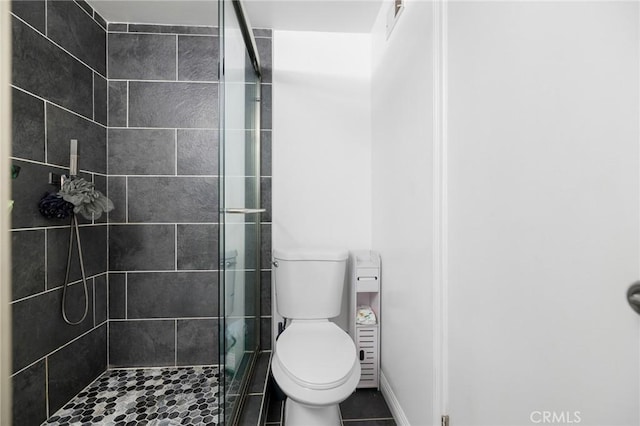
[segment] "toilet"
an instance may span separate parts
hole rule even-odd
[[[354,342],[346,332],[328,319],[340,315],[348,254],[347,250],[293,250],[273,249],[273,266],[276,307],[279,314],[285,318],[287,325],[275,342],[272,363],[273,377],[286,396],[284,418],[286,426],[341,426],[339,404],[355,391],[360,378],[360,366]]]

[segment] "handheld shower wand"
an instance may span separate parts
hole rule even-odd
[[[70,325],[77,325],[83,322],[87,316],[88,312],[89,299],[86,275],[85,271],[78,225],[78,221],[75,212],[71,216],[69,247],[65,277],[63,288],[62,301],[62,315],[65,322]],[[74,322],[68,318],[66,310],[66,299],[70,276],[70,271],[73,243],[73,236],[75,230],[76,240],[78,248],[78,254],[80,265],[84,294],[84,312],[82,316],[79,320]],[[70,139],[70,146],[69,180],[75,178],[78,173],[78,141],[75,139]],[[64,186],[64,177],[62,183]]]
[[[69,173],[70,177],[75,177],[78,173],[78,141],[75,139],[70,139],[70,158]]]

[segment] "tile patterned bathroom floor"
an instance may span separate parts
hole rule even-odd
[[[218,424],[218,384],[219,376],[218,367],[189,367],[142,369],[109,370],[81,392],[48,420],[42,426],[55,425],[86,426],[90,425],[113,426],[153,426],[178,425],[209,426]]]
[[[359,389],[346,400],[340,404],[340,408],[343,426],[397,426],[394,420],[386,402],[380,391],[373,389]],[[270,426],[283,425],[282,421],[283,405],[281,401],[276,401],[272,393],[272,399],[269,405],[266,425]]]

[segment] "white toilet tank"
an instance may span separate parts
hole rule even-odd
[[[291,319],[324,319],[336,317],[340,314],[342,301],[348,251],[342,250],[277,249],[273,249],[274,265],[274,280],[277,311],[284,317]]]

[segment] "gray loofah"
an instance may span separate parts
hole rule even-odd
[[[74,213],[80,214],[87,219],[91,219],[93,213],[95,219],[100,218],[103,212],[108,212],[114,209],[113,202],[95,188],[93,183],[89,182],[82,178],[77,178],[73,179],[66,179],[63,184],[59,193],[65,201],[72,203],[74,206]]]

